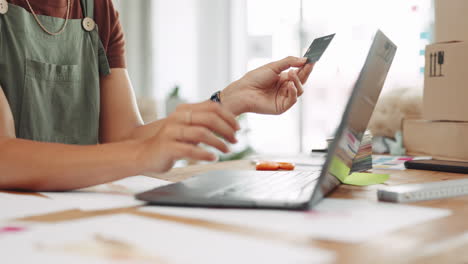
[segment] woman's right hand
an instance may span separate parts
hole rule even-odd
[[[197,145],[201,143],[214,147],[225,153],[229,151],[227,145],[215,135],[219,135],[231,143],[236,143],[235,132],[240,129],[239,125],[234,116],[231,112],[223,108],[220,104],[209,101],[198,104],[186,104],[178,106],[176,111],[166,118],[163,122],[162,126],[154,136],[144,141],[144,146],[138,157],[138,161],[145,173],[147,172],[158,173],[165,172],[172,168],[175,162],[180,159],[189,158],[194,160],[211,161],[216,160],[216,155]]]

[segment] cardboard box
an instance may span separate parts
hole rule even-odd
[[[423,156],[431,156],[435,159],[461,161],[468,161],[468,122],[447,122],[418,120],[403,120],[403,141],[408,155]]]
[[[423,118],[427,120],[460,121],[468,121],[468,42],[446,42],[442,43],[431,44],[426,47],[425,62],[424,94],[423,99]]]
[[[435,0],[435,29],[434,41],[437,42],[453,41],[455,40],[464,41],[468,41],[468,1],[464,0]]]

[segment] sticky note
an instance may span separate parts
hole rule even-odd
[[[389,175],[387,174],[362,173],[352,173],[352,174],[348,176],[344,179],[343,183],[351,185],[362,186],[366,186],[378,184],[382,184],[383,183],[389,179]]]
[[[350,170],[350,168],[342,161],[338,157],[334,156],[336,157],[333,157],[329,168],[329,172],[336,177],[342,182],[344,183],[344,181],[349,174]]]
[[[329,172],[337,178],[344,184],[354,185],[359,186],[365,186],[379,184],[383,183],[389,179],[389,175],[387,174],[360,173],[358,172],[350,173],[350,168],[339,158],[336,156],[332,158],[329,168]]]

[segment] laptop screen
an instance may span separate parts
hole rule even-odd
[[[327,159],[325,163],[315,190],[308,206],[312,207],[319,202],[330,192],[337,187],[346,176],[350,173],[353,161],[356,155],[383,86],[397,49],[396,45],[380,31],[377,31],[372,44],[365,63],[360,73],[349,99],[339,127],[336,132],[334,140],[329,149]]]

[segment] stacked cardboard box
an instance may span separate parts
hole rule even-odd
[[[423,105],[423,116],[425,120],[405,120],[403,124],[403,133],[405,147],[409,155],[428,155],[438,159],[468,161],[468,29],[468,0],[435,0],[435,43],[427,46],[425,54],[425,73]]]
[[[439,42],[468,40],[468,30],[467,32],[468,24],[467,13],[468,1],[464,0],[435,0],[434,4],[435,10],[435,41]]]

